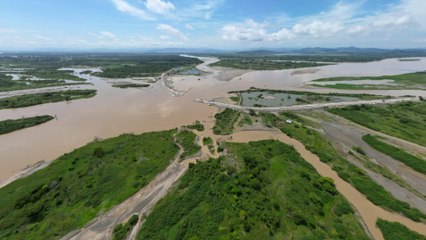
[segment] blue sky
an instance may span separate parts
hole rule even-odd
[[[179,0],[0,0],[0,49],[20,49],[55,48],[78,49],[108,48],[112,49],[137,48],[161,48],[168,47],[234,49],[258,48],[341,47],[346,46],[396,48],[426,47],[426,0],[266,0],[261,1],[251,0],[203,0],[199,1]]]

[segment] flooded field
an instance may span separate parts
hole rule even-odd
[[[301,104],[317,103],[326,102],[339,102],[354,101],[359,99],[351,97],[333,96],[310,95],[304,94],[295,94],[280,92],[256,91],[251,91],[249,92],[244,92],[240,93],[242,99],[241,104],[242,106],[253,107],[270,107],[289,106]]]
[[[400,62],[396,59],[390,59],[377,62],[365,63],[345,63],[321,67],[314,73],[291,75],[294,70],[272,71],[260,71],[250,72],[227,81],[218,80],[218,76],[228,74],[222,69],[212,69],[207,65],[218,60],[213,58],[200,58],[206,62],[197,67],[201,70],[212,74],[204,76],[183,76],[169,77],[173,82],[173,87],[179,90],[187,91],[185,95],[175,98],[166,87],[159,81],[146,88],[140,89],[122,89],[114,88],[103,79],[85,74],[79,74],[94,85],[85,87],[98,89],[98,94],[93,98],[68,102],[52,103],[25,108],[4,110],[0,110],[0,120],[19,118],[45,114],[56,115],[57,119],[45,124],[0,136],[0,154],[1,158],[0,181],[12,176],[25,167],[43,160],[50,161],[97,138],[106,138],[129,132],[138,133],[168,129],[190,124],[196,120],[210,122],[217,109],[194,101],[195,97],[209,99],[226,96],[228,91],[239,90],[245,90],[251,87],[310,91],[321,92],[363,92],[398,96],[410,94],[426,96],[426,92],[409,90],[405,91],[350,91],[309,88],[304,87],[310,80],[327,77],[344,76],[379,75],[398,74],[426,70],[426,58],[413,62]]]

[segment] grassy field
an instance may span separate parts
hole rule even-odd
[[[239,69],[262,70],[275,70],[290,69],[310,67],[320,66],[327,65],[323,64],[314,62],[302,62],[283,60],[277,60],[272,58],[266,57],[229,57],[225,58],[221,58],[220,61],[211,65],[214,66],[232,68]]]
[[[64,101],[68,101],[92,97],[96,95],[96,90],[69,90],[65,91],[61,91],[42,93],[29,94],[10,97],[0,99],[0,109],[15,108],[25,107],[47,103],[50,103]]]
[[[381,231],[383,235],[385,240],[426,240],[426,236],[424,236],[412,231],[403,225],[399,223],[395,222],[390,222],[380,219],[379,218],[376,224],[379,228]]]
[[[318,87],[323,87],[339,89],[347,89],[351,90],[364,89],[411,89],[409,88],[417,89],[421,88],[422,89],[426,89],[426,72],[416,72],[414,73],[402,74],[398,75],[372,76],[350,77],[341,77],[325,78],[314,80],[313,82],[345,81],[364,80],[392,80],[398,85],[390,85],[382,84],[384,85],[364,84],[351,84],[347,83],[341,84],[330,84],[324,85],[314,84]]]
[[[395,147],[382,141],[376,136],[366,135],[362,137],[364,141],[377,150],[389,156],[398,161],[402,162],[414,170],[424,174],[426,174],[426,160],[417,157],[407,152],[402,149]]]
[[[412,102],[388,105],[366,106],[353,106],[342,108],[331,109],[328,111],[348,119],[354,122],[380,132],[416,143],[423,146],[426,146],[426,118],[424,117],[426,114],[426,102],[422,101],[423,102]]]
[[[196,141],[198,136],[191,131],[184,130],[177,133],[176,138],[177,142],[182,146],[184,151],[182,155],[181,154],[181,159],[185,159],[189,157],[193,156],[199,152],[201,148],[197,143]]]
[[[18,130],[31,127],[34,126],[47,122],[55,118],[53,117],[48,115],[44,115],[42,116],[38,116],[25,118],[17,119],[12,119],[1,121],[0,122],[0,134],[4,134],[12,132]]]
[[[337,152],[329,142],[319,133],[311,128],[309,121],[304,120],[296,115],[289,113],[282,113],[280,118],[274,114],[264,113],[262,115],[262,121],[268,125],[278,127],[282,131],[291,137],[301,141],[306,147],[309,150],[318,156],[321,161],[331,166],[333,170],[337,172],[340,177],[352,185],[372,202],[377,205],[389,210],[400,213],[415,221],[426,221],[426,215],[417,209],[413,208],[407,203],[396,199],[380,185],[373,180],[361,169],[352,164],[337,153]],[[293,124],[286,124],[284,120],[289,118],[294,120]]]
[[[213,128],[213,130],[214,134],[219,135],[227,135],[232,133],[233,131],[234,125],[238,119],[240,115],[240,112],[230,109],[226,109],[221,112],[216,114],[215,117],[215,124]]]
[[[176,130],[136,135],[126,134],[118,137],[92,143],[64,155],[54,161],[47,167],[27,177],[18,180],[0,189],[0,239],[58,239],[71,231],[82,227],[100,213],[105,212],[130,197],[149,182],[159,173],[165,169],[178,153],[178,148],[174,142],[173,137]]]
[[[158,204],[147,218],[138,235],[138,239],[277,239],[368,239],[348,202],[337,192],[332,181],[327,178],[320,177],[312,167],[300,157],[294,149],[280,142],[271,140],[241,144],[225,144],[230,155],[191,165],[189,170],[181,179],[177,187],[173,190]]]

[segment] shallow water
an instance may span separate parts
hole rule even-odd
[[[84,87],[98,89],[98,93],[94,98],[73,101],[69,103],[63,102],[46,104],[18,109],[0,110],[0,120],[47,114],[56,115],[58,119],[38,126],[18,131],[0,136],[0,181],[12,176],[18,170],[42,160],[50,161],[93,140],[95,137],[106,138],[129,132],[139,133],[169,129],[189,124],[197,120],[210,122],[217,109],[203,104],[194,102],[194,98],[204,98],[208,99],[225,96],[228,91],[235,90],[245,90],[250,87],[302,90],[305,83],[311,80],[324,77],[397,74],[425,70],[426,66],[426,58],[416,62],[400,62],[396,59],[391,59],[378,62],[366,63],[346,63],[329,66],[319,67],[320,70],[313,74],[291,75],[294,70],[250,72],[227,82],[217,80],[218,70],[209,68],[207,64],[217,60],[213,58],[202,58],[208,62],[203,64],[198,68],[207,72],[214,72],[209,76],[181,76],[173,77],[174,87],[180,90],[190,89],[185,96],[173,97],[160,81],[147,88],[141,89],[120,89],[111,87],[104,79],[82,74],[78,74],[95,85]],[[351,91],[355,92],[365,92],[398,96],[410,94],[426,96],[426,91],[378,91]],[[311,89],[308,91],[327,92],[327,89]],[[345,91],[332,90],[336,92],[351,92]]]

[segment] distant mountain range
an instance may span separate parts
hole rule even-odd
[[[107,53],[105,54],[112,53],[137,54],[145,53],[143,54],[184,54],[182,53],[191,54],[234,54],[256,56],[281,54],[296,55],[329,55],[358,54],[367,55],[371,54],[403,56],[412,56],[410,55],[426,56],[426,48],[408,49],[391,49],[369,48],[346,47],[338,48],[329,48],[313,47],[311,48],[302,48],[298,49],[294,48],[270,48],[254,49],[239,51],[217,49],[205,48],[171,48],[149,49],[142,48],[136,49],[102,49],[104,48],[80,50],[70,49],[48,48],[42,48],[31,50],[14,51],[0,50],[0,54],[15,53]]]

